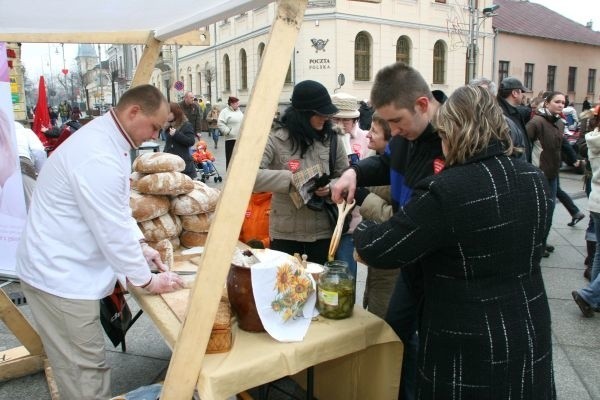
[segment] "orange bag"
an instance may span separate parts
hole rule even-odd
[[[272,193],[268,192],[263,192],[259,193],[252,193],[239,236],[239,240],[244,243],[247,243],[254,240],[262,242],[265,248],[270,247],[269,227],[269,216],[271,208],[271,201]]]

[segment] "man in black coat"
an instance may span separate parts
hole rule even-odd
[[[525,155],[528,162],[531,162],[531,145],[527,136],[525,126],[528,121],[525,110],[521,105],[524,93],[530,91],[517,78],[511,77],[507,77],[502,80],[497,96],[498,103],[502,109],[504,114],[512,123],[508,122],[511,133],[511,137],[515,145],[519,147],[523,144]]]
[[[202,128],[203,112],[198,104],[194,101],[194,97],[193,93],[189,91],[185,93],[183,101],[179,103],[179,104],[182,109],[188,120],[192,125],[194,132],[199,139],[201,136]]]

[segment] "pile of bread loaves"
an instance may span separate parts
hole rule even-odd
[[[212,188],[201,182],[193,180],[181,172],[185,169],[185,162],[179,156],[167,153],[144,153],[135,159],[133,166],[134,171],[131,176],[131,189],[130,204],[133,216],[136,220],[149,245],[159,251],[164,262],[171,266],[173,262],[173,251],[181,246],[190,248],[204,245],[220,193],[217,189]]]

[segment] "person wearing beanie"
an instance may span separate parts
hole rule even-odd
[[[367,132],[359,128],[359,118],[360,116],[358,99],[351,95],[344,93],[337,93],[332,96],[332,102],[339,110],[333,117],[333,122],[342,130],[346,152],[348,156],[350,164],[355,164],[361,159],[373,154],[369,149],[369,141],[367,137]],[[352,218],[347,232],[342,235],[337,253],[335,258],[347,262],[350,270],[355,277],[357,272],[357,263],[353,256],[354,246],[352,236],[354,229],[362,219],[360,215],[359,207],[355,207],[352,211]]]
[[[340,136],[336,132],[330,119],[338,110],[332,101],[325,87],[316,81],[306,80],[297,84],[294,88],[291,100],[291,106],[287,108],[280,119],[276,121],[268,139],[254,186],[254,192],[273,192],[269,225],[272,249],[291,254],[298,253],[307,255],[309,261],[321,264],[326,262],[333,229],[322,201],[330,198],[330,188],[328,183],[313,188],[313,195],[309,202],[297,206],[293,198],[297,194],[293,180],[314,169],[319,169],[330,178],[338,177],[344,169],[348,167],[348,159]],[[336,152],[330,151],[335,146]]]
[[[217,125],[218,129],[225,138],[225,146],[226,168],[228,167],[239,132],[242,124],[243,114],[239,107],[240,100],[233,96],[229,96],[227,103],[227,107],[224,107],[219,114]]]

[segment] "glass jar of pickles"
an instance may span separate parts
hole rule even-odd
[[[321,315],[327,318],[336,319],[341,319],[351,317],[355,301],[355,291],[354,278],[348,269],[348,265],[345,261],[337,260],[325,263],[324,271],[320,276],[317,287],[318,299],[318,309]]]

